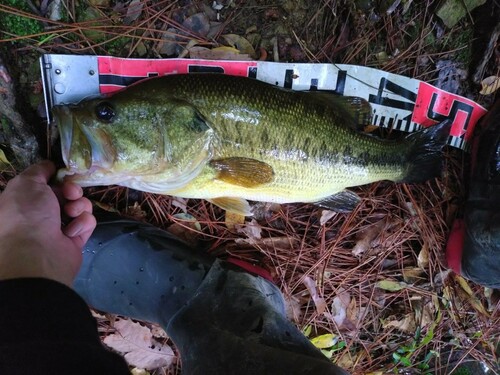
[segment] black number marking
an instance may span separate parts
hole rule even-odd
[[[427,113],[427,117],[436,121],[441,122],[446,119],[450,119],[455,120],[458,112],[461,111],[467,114],[465,122],[462,128],[464,132],[461,134],[461,138],[466,134],[474,108],[470,105],[459,101],[458,100],[454,100],[448,115],[444,115],[434,111],[438,95],[434,92],[432,95],[430,104]]]
[[[390,81],[385,78],[381,78],[377,95],[370,94],[368,102],[388,107],[396,108],[413,112],[417,96],[415,93],[400,86],[395,83]],[[383,97],[384,91],[389,91],[410,101],[405,101],[399,100]]]
[[[337,74],[337,80],[336,84],[335,93],[342,95],[344,94],[346,78],[347,78],[347,71],[343,70],[339,70]]]
[[[224,73],[224,69],[222,67],[218,66],[211,66],[193,65],[189,65],[188,68],[188,73]]]

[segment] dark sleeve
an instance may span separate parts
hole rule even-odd
[[[84,301],[69,287],[51,280],[40,278],[24,278],[0,281],[0,374],[18,375],[33,374],[110,374],[130,374],[124,359],[118,355],[107,350],[102,344],[98,336],[96,323]]]

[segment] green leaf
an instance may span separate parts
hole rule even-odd
[[[3,150],[1,148],[0,151],[0,167],[2,167],[6,166],[11,165],[11,164],[7,158]]]
[[[337,340],[337,339],[336,335],[330,333],[328,334],[324,334],[311,339],[311,343],[315,346],[320,349],[323,349],[330,348],[336,344]]]
[[[381,289],[393,292],[398,291],[399,291],[408,287],[407,283],[388,280],[381,280],[376,283],[376,286]]]
[[[323,354],[329,359],[331,359],[333,354],[333,350],[328,350],[320,349]]]
[[[434,337],[434,334],[432,326],[428,331],[426,335],[422,340],[419,345],[419,347],[421,347],[425,346],[431,342]]]
[[[402,357],[400,358],[400,362],[403,366],[407,367],[411,367],[412,365],[412,364],[409,358],[405,357]]]
[[[303,334],[307,337],[309,337],[311,333],[312,329],[312,326],[310,325],[306,325],[308,326],[305,326],[303,330]]]

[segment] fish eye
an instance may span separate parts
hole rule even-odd
[[[108,102],[102,102],[96,105],[95,111],[97,118],[105,122],[111,122],[115,116],[116,114],[114,109],[112,105]]]

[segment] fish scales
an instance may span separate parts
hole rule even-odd
[[[84,186],[118,184],[142,190],[191,198],[209,199],[222,207],[238,212],[242,209],[234,207],[234,199],[285,203],[290,202],[323,202],[346,188],[381,180],[419,182],[439,174],[441,167],[441,150],[446,140],[449,123],[394,141],[383,140],[358,131],[355,119],[367,103],[360,99],[353,100],[321,92],[299,92],[283,89],[252,79],[213,74],[166,75],[137,84],[108,98],[83,102],[76,106],[54,107],[54,114],[60,126],[64,162],[68,167],[59,174]],[[230,204],[223,203],[220,198],[233,198]],[[357,202],[350,195],[350,206]]]
[[[356,124],[345,124],[350,119],[342,118],[334,106],[325,106],[315,101],[314,95],[275,88],[269,89],[268,85],[259,81],[247,80],[236,86],[232,77],[218,77],[217,85],[213,85],[213,77],[192,75],[188,81],[182,76],[172,77],[167,95],[184,98],[195,105],[209,122],[222,141],[221,147],[216,149],[214,158],[235,156],[256,158],[271,165],[275,173],[275,179],[270,183],[262,186],[250,188],[232,185],[216,179],[214,171],[208,168],[188,186],[172,193],[180,196],[210,198],[216,194],[233,195],[237,189],[249,199],[282,202],[298,200],[305,202],[313,202],[349,187],[383,179],[398,180],[404,173],[405,144],[396,142],[389,143],[357,132],[351,128]],[[162,88],[158,87],[156,95],[161,95]]]

